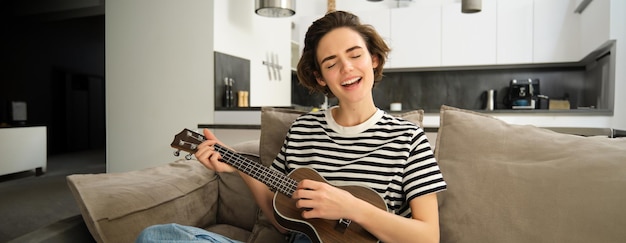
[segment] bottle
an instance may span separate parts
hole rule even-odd
[[[224,89],[223,106],[226,107],[230,107],[232,106],[231,102],[232,98],[232,88],[228,77],[225,77],[224,80],[225,89]]]
[[[235,97],[233,91],[234,80],[231,78],[229,78],[229,90],[228,88],[229,95],[228,93],[229,101],[229,107],[234,107],[236,105],[235,101]]]
[[[485,110],[489,111],[493,111],[495,109],[496,91],[492,89],[485,91]]]

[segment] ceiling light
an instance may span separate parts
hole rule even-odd
[[[476,13],[481,11],[482,5],[482,0],[462,0],[462,13]]]
[[[256,6],[255,11],[257,15],[268,17],[287,17],[291,16],[295,14],[295,0],[256,0]]]

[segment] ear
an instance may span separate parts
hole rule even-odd
[[[372,68],[377,68],[379,64],[379,59],[378,55],[374,55],[376,54],[372,55],[371,54],[372,60]]]
[[[322,76],[321,75],[320,76],[318,72],[314,72],[314,74],[316,78],[317,83],[322,86],[326,86],[327,85]]]

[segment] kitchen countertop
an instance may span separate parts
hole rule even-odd
[[[493,111],[481,110],[474,110],[472,111],[493,116],[512,124],[534,124],[539,127],[552,128],[566,127],[564,128],[583,129],[578,132],[572,133],[583,135],[592,134],[596,134],[612,136],[621,136],[616,134],[624,134],[624,131],[616,130],[601,130],[586,129],[588,124],[607,124],[606,120],[613,115],[613,111],[606,109],[582,109],[560,110],[531,109],[527,110],[498,109]],[[261,121],[260,117],[261,107],[236,107],[232,108],[216,109],[216,116],[213,124],[198,124],[198,128],[221,129],[261,130]],[[430,110],[425,111],[423,124],[425,132],[437,132],[439,125],[439,110]],[[389,113],[401,113],[410,111],[411,110],[392,111],[384,110]],[[305,111],[304,107],[282,107]],[[579,117],[582,119],[570,119],[574,117]]]
[[[471,110],[471,111],[488,114],[531,114],[554,115],[587,115],[591,116],[604,115],[613,115],[613,111],[606,109],[581,109],[559,110],[537,109],[519,109],[515,110],[511,109],[498,109],[494,110]],[[425,114],[439,114],[440,110],[425,110]],[[409,110],[404,110],[402,111],[394,111],[397,113],[406,112]],[[389,113],[391,111],[385,110]]]
[[[552,130],[558,132],[578,135],[587,136],[595,136],[604,135],[615,138],[620,137],[626,137],[626,131],[617,129],[607,128],[588,128],[566,127],[546,127],[546,129]],[[262,125],[252,125],[230,124],[198,124],[198,128],[219,129],[243,129],[260,130]],[[428,133],[431,132],[435,133],[438,132],[438,127],[423,127],[424,131]]]

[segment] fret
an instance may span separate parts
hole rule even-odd
[[[277,172],[254,161],[248,159],[232,151],[217,144],[214,145],[217,152],[221,154],[224,161],[225,162],[246,174],[265,184],[269,187],[291,197],[297,186],[297,182],[291,178]]]
[[[218,144],[215,144],[214,147],[216,152],[221,153],[222,161],[232,166],[238,170],[246,174],[263,183],[272,189],[280,192],[290,197],[295,192],[298,182],[284,174],[264,166]],[[201,134],[200,134],[187,129],[177,135],[171,145],[173,147],[193,153],[197,151],[197,146],[207,139]]]

